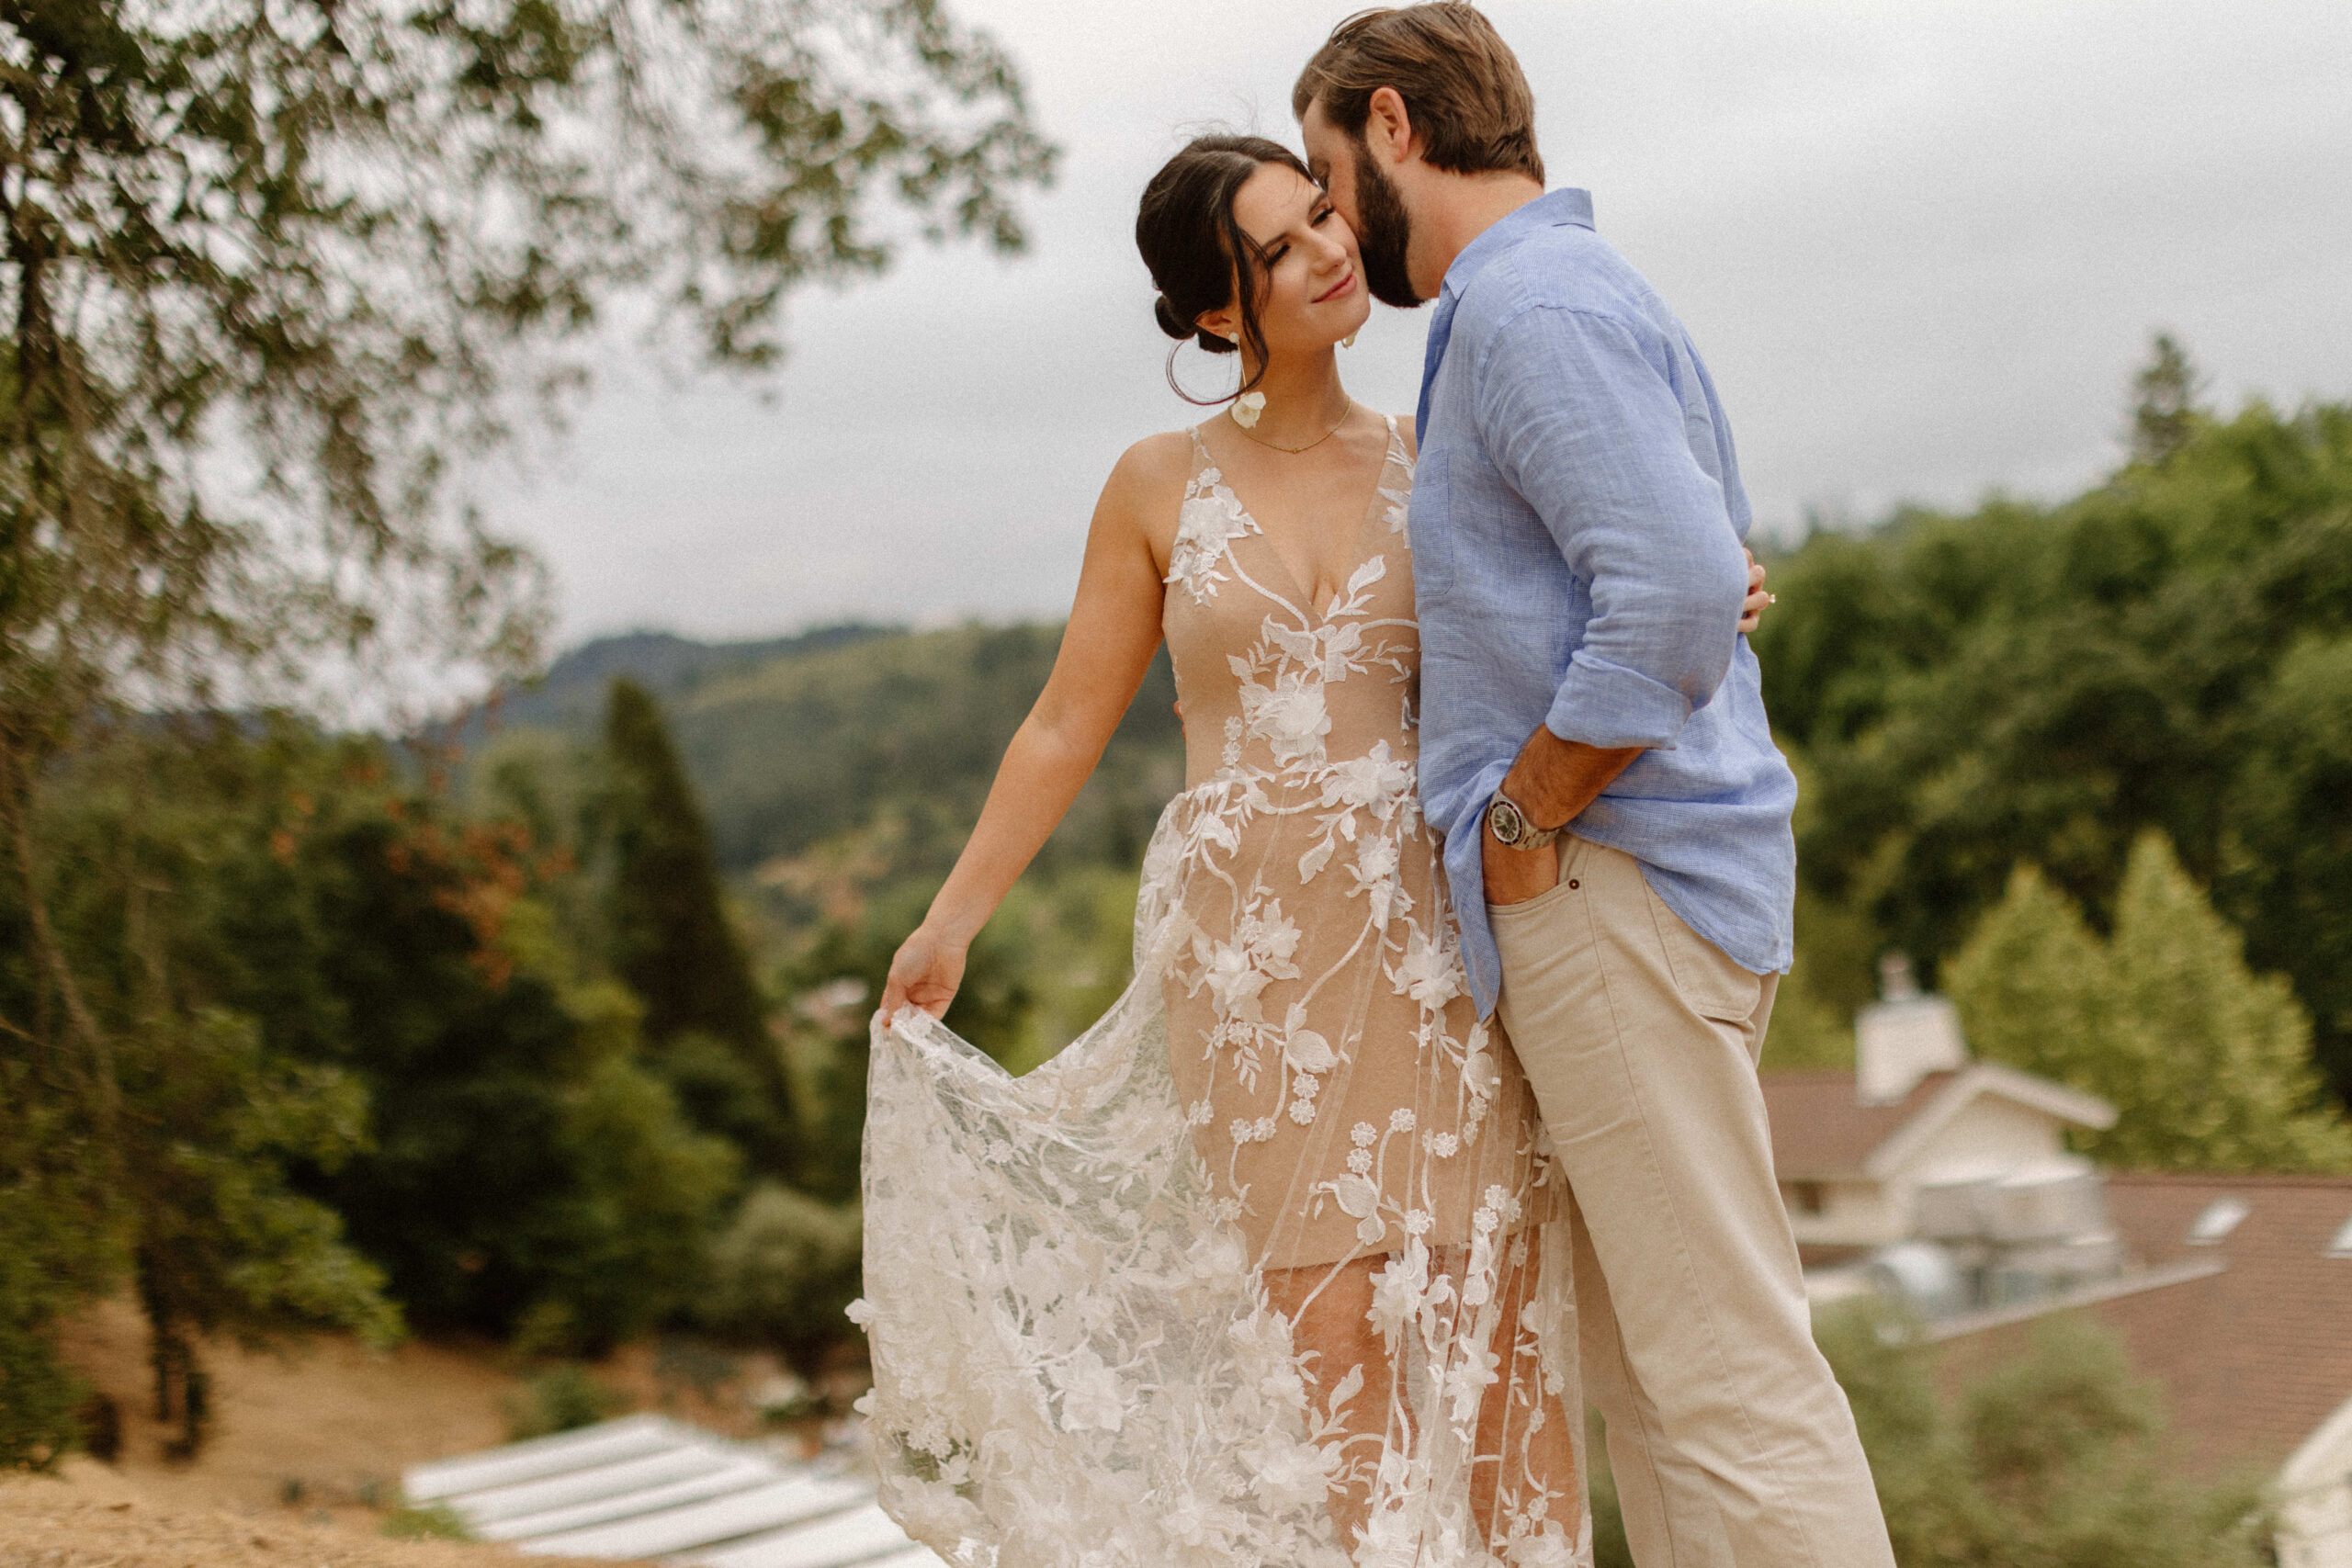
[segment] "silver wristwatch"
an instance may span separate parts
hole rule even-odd
[[[1566,831],[1566,824],[1549,829],[1537,829],[1530,823],[1522,808],[1498,789],[1486,813],[1487,828],[1497,841],[1506,849],[1532,850],[1551,844]]]

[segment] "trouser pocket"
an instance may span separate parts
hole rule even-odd
[[[1648,886],[1647,878],[1643,878],[1644,888],[1674,984],[1684,1003],[1701,1017],[1743,1026],[1752,1019],[1761,1003],[1763,977],[1744,968],[1690,927]]]

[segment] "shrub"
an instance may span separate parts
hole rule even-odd
[[[863,1217],[856,1203],[835,1207],[774,1183],[756,1184],[712,1249],[710,1287],[700,1313],[706,1326],[722,1337],[772,1346],[805,1371],[812,1370],[827,1348],[848,1336],[844,1309],[860,1291]]]
[[[616,1415],[626,1408],[626,1400],[576,1363],[561,1363],[540,1371],[526,1380],[519,1393],[505,1403],[510,1438],[517,1441],[590,1426]]]

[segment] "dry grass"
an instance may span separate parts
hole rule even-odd
[[[210,1344],[204,1352],[212,1381],[211,1438],[195,1462],[175,1462],[163,1453],[173,1430],[153,1420],[144,1325],[130,1303],[102,1303],[68,1326],[62,1348],[86,1382],[115,1401],[121,1416],[122,1446],[116,1464],[70,1458],[59,1476],[0,1480],[0,1568],[481,1568],[499,1562],[547,1563],[488,1546],[384,1539],[385,1510],[399,1502],[398,1477],[409,1464],[500,1444],[508,1438],[505,1407],[518,1382],[491,1349],[412,1342],[379,1354],[342,1337],[322,1337],[280,1354]],[[653,1393],[624,1357],[610,1380],[637,1403]]]
[[[218,1509],[377,1533],[382,1522],[377,1507],[397,1502],[398,1475],[411,1463],[503,1443],[508,1430],[502,1404],[515,1382],[489,1352],[412,1342],[379,1354],[344,1337],[322,1337],[281,1354],[212,1344],[204,1352],[212,1379],[211,1437],[196,1462],[173,1462],[162,1451],[173,1431],[153,1420],[144,1325],[128,1302],[104,1303],[72,1325],[62,1342],[67,1358],[95,1388],[114,1399],[122,1417],[122,1450],[111,1472],[153,1508],[194,1515]]]
[[[483,1568],[503,1562],[550,1568],[557,1562],[484,1545],[385,1540],[382,1531],[406,1466],[504,1443],[521,1381],[493,1347],[411,1342],[379,1354],[342,1337],[322,1337],[284,1352],[251,1351],[225,1343],[204,1348],[213,1393],[209,1441],[194,1462],[173,1461],[163,1451],[174,1430],[153,1420],[145,1328],[130,1303],[102,1303],[68,1326],[62,1348],[91,1387],[113,1399],[121,1417],[121,1451],[113,1465],[71,1458],[60,1476],[0,1479],[0,1568]],[[633,1409],[659,1408],[707,1427],[747,1437],[759,1428],[748,1393],[779,1370],[769,1357],[662,1361],[649,1346],[628,1347],[593,1371]]]
[[[106,1466],[79,1459],[68,1461],[62,1477],[20,1477],[0,1482],[0,1568],[487,1568],[499,1562],[553,1568],[569,1560],[526,1559],[500,1548],[437,1541],[400,1541],[352,1529],[340,1519],[319,1525],[281,1508],[264,1512],[162,1504]]]

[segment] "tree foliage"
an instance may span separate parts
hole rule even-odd
[[[842,1338],[845,1310],[859,1293],[863,1220],[854,1201],[834,1206],[773,1182],[752,1188],[732,1222],[712,1247],[711,1287],[695,1306],[695,1321],[720,1336],[775,1348],[808,1373],[819,1370],[825,1350]]]
[[[47,797],[39,827],[62,871],[48,895],[61,943],[77,958],[82,999],[108,1051],[105,1097],[45,1095],[40,1056],[19,1065],[27,1115],[50,1117],[49,1150],[90,1159],[100,1179],[96,1187],[51,1191],[48,1223],[127,1261],[152,1331],[157,1417],[179,1423],[178,1450],[191,1453],[204,1436],[204,1382],[196,1339],[223,1330],[250,1339],[317,1326],[345,1328],[379,1342],[398,1335],[399,1316],[381,1293],[381,1274],[348,1245],[340,1215],[299,1188],[303,1170],[335,1168],[366,1143],[364,1094],[345,1072],[269,1048],[252,1017],[227,1004],[190,936],[188,919],[202,903],[175,897],[225,848],[221,824],[172,785],[187,782],[176,737],[122,732],[80,757],[69,784]],[[0,979],[0,1012],[40,1020],[48,993],[38,969]],[[101,1267],[68,1273],[86,1288],[107,1278]],[[111,1136],[102,1117],[130,1132]],[[21,906],[0,887],[0,904]]]
[[[595,806],[600,858],[609,863],[603,926],[615,971],[645,1005],[644,1031],[657,1064],[698,1126],[730,1138],[767,1174],[789,1179],[799,1162],[798,1132],[789,1083],[742,941],[729,919],[701,806],[677,756],[659,705],[636,682],[619,678],[611,684],[605,728],[604,796]]]
[[[2025,1352],[1969,1380],[1951,1397],[1939,1391],[1933,1349],[1918,1345],[1910,1325],[1883,1308],[1845,1307],[1821,1323],[1818,1337],[1853,1410],[1901,1568],[2253,1568],[2272,1559],[2257,1489],[2234,1478],[2199,1481],[2185,1473],[2156,1390],[2132,1374],[2116,1337],[2086,1319],[2064,1315],[2041,1321]],[[1610,1486],[1596,1485],[1596,1561],[1600,1568],[1632,1568]]]
[[[491,1127],[498,1062],[534,1052],[568,1064],[508,1157],[540,1205],[564,1209],[503,1280],[439,1294],[494,1317],[566,1267],[616,1269],[623,1292],[672,1290],[673,1264],[582,1238],[646,1235],[630,1193],[651,1164],[673,1235],[690,1239],[722,1150],[695,1144],[605,1018],[480,930],[514,900],[497,877],[376,875],[391,852],[424,856],[445,841],[398,822],[351,820],[311,866],[311,904],[223,913],[204,857],[79,851],[56,838],[55,799],[120,717],[344,691],[396,706],[406,677],[526,668],[546,615],[534,565],[469,504],[467,465],[526,421],[559,413],[615,305],[678,323],[702,363],[753,369],[775,362],[789,289],[879,269],[910,228],[1020,245],[1014,195],[1051,171],[1006,57],[923,0],[7,0],[0,4],[0,305],[13,329],[0,365],[0,1463],[51,1455],[62,1375],[40,1347],[60,1310],[137,1264],[165,1362],[180,1328],[374,1319],[382,1303],[313,1201],[283,1184],[298,1166],[323,1189],[409,1168],[447,1132],[406,1113],[461,1111],[452,1126]],[[395,955],[363,954],[340,919],[380,881]],[[582,1333],[620,1332],[649,1310],[643,1302],[583,1308]],[[444,1049],[473,1066],[435,1089],[405,1071]],[[357,1155],[356,1085],[365,1081],[379,1145]],[[397,987],[476,971],[435,1004]]]
[[[2113,1166],[2194,1170],[2352,1171],[2352,1130],[2311,1063],[2309,1021],[2283,979],[2247,969],[2239,940],[2185,874],[2161,836],[2150,831],[2136,842],[2117,899],[2112,938],[2102,942],[2071,904],[2029,865],[2013,874],[2008,891],[1947,966],[1948,983],[1973,1045],[1982,1054],[2071,1084],[2115,1103],[2120,1114],[2113,1129],[2079,1134],[2085,1151]]]
[[[639,1001],[566,947],[549,910],[579,871],[511,819],[453,819],[443,804],[402,783],[374,741],[328,741],[286,724],[265,745],[224,734],[179,792],[218,835],[188,943],[227,1002],[254,1018],[276,1050],[347,1074],[366,1093],[370,1145],[334,1169],[313,1167],[307,1185],[347,1219],[355,1244],[387,1270],[393,1292],[420,1325],[528,1335],[548,1351],[594,1348],[641,1330],[691,1294],[717,1207],[735,1181],[736,1151],[694,1131],[642,1058]]]
[[[1820,532],[1773,570],[1781,604],[1756,637],[1770,706],[1784,747],[1802,761],[1809,788],[1800,822],[1799,871],[1815,907],[1867,928],[1874,941],[1842,956],[1849,974],[1822,977],[1825,990],[1868,995],[1870,948],[1901,948],[1932,967],[1957,949],[1980,914],[2001,898],[2014,865],[2029,862],[2101,927],[2113,919],[2131,845],[2144,829],[2161,830],[2245,942],[2256,967],[2286,974],[2313,1021],[2316,1054],[2340,1092],[2352,1091],[2352,818],[2343,811],[2352,761],[2352,406],[2319,404],[2285,415],[2256,401],[2228,421],[2199,414],[2165,461],[2134,462],[2077,499],[2048,509],[1996,499],[1966,517],[1910,512],[1866,536]]]

